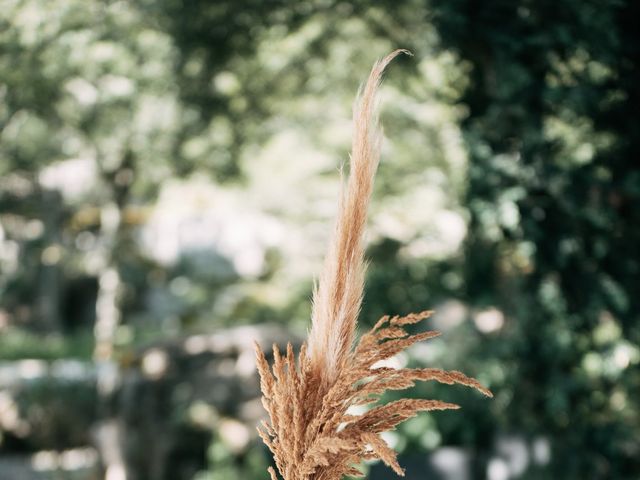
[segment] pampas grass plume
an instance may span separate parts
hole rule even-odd
[[[367,459],[380,459],[400,476],[404,474],[394,452],[379,435],[422,411],[457,409],[457,405],[436,400],[418,399],[403,399],[380,405],[378,399],[386,391],[408,389],[417,381],[434,381],[447,384],[459,384],[473,388],[490,397],[492,393],[475,380],[459,372],[428,368],[421,369],[377,367],[378,362],[390,358],[416,343],[437,336],[437,332],[408,333],[406,328],[430,317],[430,310],[406,316],[384,317],[354,345],[357,320],[362,302],[365,269],[363,237],[368,207],[380,154],[381,136],[378,121],[376,94],[385,68],[397,56],[408,51],[396,50],[375,64],[354,106],[354,134],[350,159],[350,174],[342,193],[338,215],[319,282],[313,296],[312,324],[308,338],[296,356],[290,343],[283,353],[274,345],[272,366],[256,343],[257,365],[261,380],[262,402],[270,418],[257,431],[273,454],[277,470],[269,468],[271,480],[338,480],[347,475],[358,477],[364,476],[355,466]],[[351,407],[370,406],[365,413],[358,415],[349,414]]]

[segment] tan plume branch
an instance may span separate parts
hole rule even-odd
[[[373,180],[379,159],[381,138],[376,107],[376,94],[383,71],[390,61],[405,50],[397,50],[375,64],[354,108],[354,137],[352,146],[350,175],[342,195],[338,216],[318,287],[314,293],[311,331],[297,358],[290,344],[283,353],[274,345],[272,367],[260,347],[256,345],[257,365],[261,380],[262,402],[270,418],[257,431],[273,455],[277,470],[269,468],[271,480],[339,480],[345,475],[364,476],[353,466],[366,459],[378,458],[400,475],[404,474],[393,451],[379,435],[423,411],[458,409],[458,405],[430,399],[403,399],[373,407],[361,415],[347,413],[350,407],[376,404],[384,391],[409,389],[417,380],[468,386],[490,397],[492,393],[475,380],[459,372],[428,368],[421,369],[374,367],[377,362],[392,357],[417,342],[435,337],[439,333],[428,331],[411,335],[406,329],[428,318],[432,312],[426,311],[405,316],[384,317],[353,346],[356,324],[361,305],[364,284],[363,235]]]
[[[385,67],[400,53],[410,53],[405,50],[396,50],[374,65],[368,79],[355,104],[353,115],[354,131],[350,161],[350,173],[346,189],[341,196],[341,202],[335,227],[329,246],[319,284],[313,295],[312,325],[308,341],[311,366],[323,375],[325,382],[332,383],[346,360],[352,347],[357,319],[361,306],[364,283],[363,235],[373,183],[380,155],[381,134],[378,122],[376,95]]]

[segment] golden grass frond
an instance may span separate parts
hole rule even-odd
[[[342,200],[335,229],[318,288],[314,293],[312,325],[308,340],[301,348],[297,358],[291,345],[283,353],[274,344],[272,366],[256,343],[256,354],[263,404],[269,416],[269,422],[263,422],[257,431],[273,454],[277,470],[269,469],[271,480],[338,480],[347,475],[359,477],[364,476],[354,466],[366,459],[378,458],[400,475],[404,474],[393,451],[379,435],[423,411],[458,409],[458,405],[429,399],[403,399],[380,405],[378,400],[385,391],[410,388],[418,381],[434,381],[446,384],[458,384],[473,388],[488,396],[492,393],[475,380],[459,372],[428,368],[401,368],[375,367],[378,362],[394,356],[416,343],[440,335],[431,331],[411,334],[405,329],[426,319],[433,313],[426,311],[405,316],[384,317],[353,346],[356,324],[362,300],[364,270],[362,236],[366,219],[366,213],[379,156],[380,137],[375,106],[375,95],[385,66],[403,50],[396,50],[375,65],[354,109],[355,132],[351,160],[351,171]],[[371,406],[365,413],[354,415],[349,410],[361,406]]]
[[[405,389],[414,385],[415,381],[434,381],[447,384],[458,384],[474,388],[490,397],[491,393],[477,381],[459,372],[428,368],[424,369],[375,367],[376,363],[423,339],[435,337],[437,332],[407,333],[405,327],[428,317],[429,311],[404,317],[385,317],[369,332],[363,335],[334,382],[323,396],[317,394],[317,386],[321,380],[316,377],[309,357],[301,354],[296,361],[290,344],[285,355],[275,347],[273,365],[270,369],[265,356],[256,344],[256,350],[263,394],[263,401],[270,418],[258,431],[273,454],[280,475],[286,480],[337,480],[348,474],[354,474],[353,466],[364,459],[379,458],[401,476],[403,472],[397,461],[395,453],[378,435],[393,428],[422,411],[457,409],[458,405],[430,399],[403,399],[381,405],[377,405],[360,415],[349,414],[350,407],[377,403],[384,391]]]

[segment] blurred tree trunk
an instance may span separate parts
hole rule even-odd
[[[107,479],[111,475],[119,479],[126,480],[127,476],[124,459],[125,455],[121,428],[110,407],[113,395],[118,386],[120,374],[117,361],[114,357],[114,349],[117,332],[122,320],[122,296],[123,284],[120,267],[121,259],[119,253],[126,242],[127,228],[123,220],[123,212],[129,198],[130,186],[133,173],[133,155],[127,150],[119,166],[111,170],[103,169],[101,173],[105,185],[109,190],[110,200],[103,205],[100,212],[100,228],[102,269],[98,279],[98,291],[96,305],[96,321],[94,329],[95,342],[94,357],[97,367],[98,413],[99,422],[96,428],[97,445],[106,468]]]
[[[98,278],[98,293],[96,305],[96,321],[94,329],[95,341],[94,357],[97,362],[108,361],[112,360],[115,335],[121,319],[121,315],[119,301],[121,285],[121,279],[114,252],[118,243],[122,222],[120,206],[113,201],[101,207],[100,218],[101,227],[100,234],[102,242],[102,249],[101,253],[103,265],[103,269]]]

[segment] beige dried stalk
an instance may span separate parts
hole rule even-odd
[[[427,311],[402,317],[384,317],[353,346],[357,320],[362,300],[365,268],[362,239],[373,181],[379,158],[381,140],[376,107],[376,93],[384,70],[390,61],[405,50],[397,50],[375,64],[354,108],[355,129],[351,157],[351,169],[346,189],[342,194],[338,216],[318,287],[314,292],[311,330],[296,359],[291,343],[283,353],[274,345],[271,369],[262,350],[256,345],[257,363],[261,381],[262,401],[271,421],[263,423],[258,432],[273,454],[278,472],[284,480],[338,480],[347,475],[363,477],[355,465],[366,459],[380,459],[399,475],[405,474],[397,461],[396,454],[380,437],[380,433],[394,429],[397,425],[421,411],[457,409],[457,405],[436,400],[404,399],[372,407],[360,416],[349,413],[351,407],[374,405],[385,391],[409,389],[417,381],[434,381],[447,384],[459,384],[474,388],[490,397],[492,393],[475,380],[459,372],[428,368],[421,369],[377,367],[376,363],[390,358],[417,342],[438,336],[437,332],[409,333],[404,329],[425,319],[432,313]],[[272,480],[279,478],[274,469],[269,468]]]

